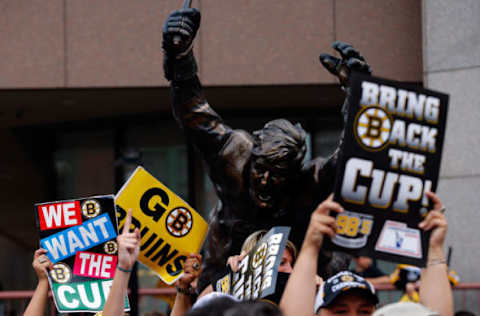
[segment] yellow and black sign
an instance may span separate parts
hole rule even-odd
[[[165,283],[171,284],[177,280],[183,271],[183,265],[189,253],[197,253],[200,249],[208,229],[208,224],[194,209],[144,169],[142,167],[138,167],[116,196],[117,213],[119,228],[123,227],[127,209],[132,209],[132,226],[139,228],[141,236],[140,254],[138,260],[156,272]]]

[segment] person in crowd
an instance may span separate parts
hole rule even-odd
[[[118,250],[117,268],[109,294],[102,313],[103,316],[116,316],[124,314],[124,299],[127,292],[129,278],[133,267],[138,257],[140,246],[140,233],[137,227],[133,232],[130,232],[130,228],[132,220],[132,211],[129,209],[123,228],[122,233],[117,236]]]
[[[408,302],[419,303],[420,301],[420,297],[418,291],[417,291],[415,283],[414,283],[408,282],[405,287],[404,294],[400,299],[399,301],[402,302]]]
[[[195,284],[201,271],[201,255],[192,253],[185,263],[184,269],[184,273],[177,282],[177,293],[173,310],[172,311],[172,316],[183,316],[192,306],[196,297],[195,288]],[[212,282],[200,293],[199,298],[204,297],[215,290],[217,281],[226,275],[230,270],[237,273],[239,264],[250,250],[252,250],[255,246],[267,232],[266,230],[260,230],[251,234],[243,243],[240,255],[229,257],[226,263],[227,267],[216,272]],[[291,273],[296,257],[297,251],[294,245],[291,241],[287,242],[278,271],[281,275]],[[285,279],[286,283],[286,278],[280,277],[279,279]]]
[[[391,284],[391,276],[385,273],[373,264],[373,259],[367,256],[357,255],[354,258],[355,266],[353,272],[358,275],[364,278],[368,281],[372,283],[374,286],[378,284]]]
[[[372,316],[402,316],[406,315],[411,316],[442,316],[437,312],[433,311],[421,304],[410,302],[399,302],[395,303],[389,304],[375,311]]]
[[[247,254],[248,252],[252,250],[255,246],[267,232],[267,230],[260,230],[253,233],[247,237],[242,246],[240,255],[232,256],[227,259],[227,264],[233,272],[237,272],[239,264]],[[295,261],[297,254],[297,250],[294,244],[288,239],[279,268],[278,272],[291,273],[293,265]]]
[[[336,231],[336,223],[334,217],[329,212],[343,212],[343,208],[338,203],[334,202],[331,195],[327,200],[321,203],[312,214],[302,247],[297,260],[282,297],[280,307],[286,316],[292,316],[312,315],[314,310],[315,294],[315,284],[313,280],[316,273],[317,256],[326,236],[332,238]],[[444,208],[439,198],[432,192],[425,193],[433,204],[433,208],[418,226],[425,231],[431,231],[427,263],[427,267],[422,271],[419,294],[421,303],[427,308],[438,313],[442,316],[453,316],[453,304],[452,291],[448,279],[446,261],[443,250],[443,246],[447,230],[447,222],[443,212]],[[361,302],[354,300],[342,300],[342,304],[346,304],[351,311],[342,315],[360,315],[358,307],[373,302],[368,300],[369,295],[360,294]],[[329,314],[329,308],[320,306],[317,315],[324,316]],[[330,307],[339,302],[338,296],[332,302]],[[374,308],[369,312],[362,315],[372,315]]]
[[[207,296],[193,309],[189,309],[186,314],[172,314],[171,316],[185,315],[188,316],[203,316],[207,315],[212,316],[223,316],[226,311],[236,306],[239,302],[238,300],[231,296],[220,293],[211,293],[212,296]],[[220,294],[214,296],[212,294]],[[211,297],[211,299],[207,298]]]
[[[179,279],[176,284],[176,288],[177,292],[171,314],[171,316],[183,316],[191,307],[195,301],[197,296],[196,289],[196,285],[199,276],[201,272],[201,268],[202,258],[200,254],[190,254],[185,262],[183,275]]]
[[[259,301],[239,301],[232,297],[219,293],[211,293],[211,295],[216,294],[213,298],[205,302],[202,302],[201,306],[194,305],[196,306],[186,313],[186,316],[242,316],[246,315],[251,316],[281,316],[282,314],[279,308],[272,304]]]
[[[322,246],[325,236],[334,237],[336,230],[335,218],[329,215],[330,211],[339,213],[343,212],[343,208],[337,203],[333,201],[333,194],[322,203],[320,203],[311,216],[309,225],[300,251],[295,265],[286,286],[279,306],[286,316],[312,315],[314,308],[316,285],[314,281],[317,269],[317,258]]]
[[[49,270],[54,266],[47,256],[47,250],[40,248],[35,251],[33,260],[32,265],[34,269],[38,279],[38,283],[33,295],[24,313],[24,316],[38,316],[43,315],[46,308],[48,297],[49,284],[47,275]]]
[[[425,231],[431,231],[426,269],[422,270],[420,281],[420,285],[419,294],[421,303],[428,308],[439,313],[443,316],[449,316],[453,315],[453,296],[447,273],[447,262],[443,247],[445,240],[448,226],[444,213],[445,209],[441,201],[437,195],[432,192],[426,192],[426,194],[433,204],[433,208],[418,226]]]
[[[200,25],[200,12],[194,8],[176,10],[168,16],[163,28],[164,71],[166,79],[171,81],[172,106],[175,119],[201,153],[208,167],[209,176],[214,184],[219,201],[212,213],[204,258],[205,267],[201,277],[201,289],[207,286],[216,270],[220,269],[228,257],[240,253],[241,243],[250,234],[259,229],[267,229],[274,226],[292,226],[290,238],[298,248],[301,245],[311,212],[332,190],[335,176],[337,151],[327,160],[319,157],[309,161],[304,161],[306,150],[306,131],[298,124],[294,124],[284,119],[273,120],[265,124],[263,128],[251,134],[244,130],[235,130],[228,126],[207,102],[197,73],[197,66],[192,47]],[[323,53],[320,58],[323,65],[331,72],[340,78],[340,83],[346,87],[351,69],[370,74],[370,68],[358,51],[346,43],[335,42],[333,46],[342,56],[342,60]],[[343,256],[342,254],[321,253],[322,264],[318,266],[324,268],[334,255]]]
[[[349,271],[342,271],[327,280],[320,288],[315,299],[315,303],[314,307],[315,313],[324,316],[344,314],[351,315],[370,315],[375,311],[376,305],[379,301],[372,284],[362,277]]]
[[[417,288],[418,288],[421,275],[421,269],[415,266],[404,264],[399,264],[391,275],[391,282],[396,288],[400,290],[404,293],[399,301],[402,302],[409,302],[420,303],[420,297]]]

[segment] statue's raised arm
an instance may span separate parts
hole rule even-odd
[[[189,136],[191,136],[198,149],[205,155],[205,160],[219,152],[232,133],[231,128],[225,125],[220,117],[209,105],[203,93],[200,81],[197,75],[198,67],[193,52],[194,39],[200,26],[201,16],[200,12],[194,8],[176,10],[168,16],[163,28],[164,71],[166,79],[171,82],[172,109],[176,120]],[[177,41],[179,35],[182,40]]]
[[[200,26],[201,16],[198,10],[194,8],[176,10],[168,16],[163,28],[164,71],[166,79],[171,82],[172,109],[176,120],[190,138],[197,149],[201,152],[208,167],[210,176],[215,184],[236,187],[243,179],[241,173],[243,165],[248,158],[252,143],[251,135],[241,130],[232,130],[210,106],[203,93],[201,84],[197,74],[198,68],[193,52],[194,39]],[[177,41],[179,35],[181,40]]]

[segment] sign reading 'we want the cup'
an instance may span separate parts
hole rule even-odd
[[[58,312],[96,312],[102,310],[108,296],[117,265],[117,249],[116,237],[118,233],[114,199],[112,195],[98,196],[74,200],[40,203],[35,205],[35,212],[41,247],[48,251],[47,255],[53,264],[53,268],[49,273],[49,280]],[[128,298],[125,297],[125,311],[129,310]]]

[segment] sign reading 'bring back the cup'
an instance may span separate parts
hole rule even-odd
[[[356,253],[409,264],[424,266],[428,249],[429,234],[419,230],[418,225],[426,215],[430,206],[425,191],[436,191],[446,124],[448,96],[437,92],[369,76],[354,74],[351,79],[351,93],[349,97],[348,116],[344,140],[338,160],[334,199],[342,204],[346,212],[336,215],[337,235],[332,240],[334,246]]]

